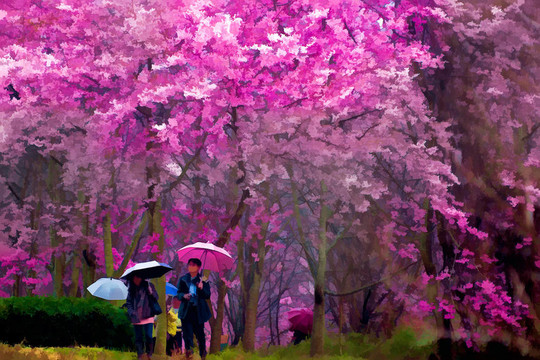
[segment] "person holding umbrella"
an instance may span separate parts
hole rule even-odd
[[[185,246],[177,251],[179,260],[188,264],[188,273],[179,279],[177,298],[181,300],[181,303],[178,316],[182,319],[184,340],[187,358],[190,359],[193,352],[193,332],[195,332],[199,345],[199,351],[202,359],[206,359],[206,350],[204,328],[204,323],[210,319],[211,315],[206,299],[210,299],[210,287],[206,280],[200,278],[201,265],[204,270],[223,272],[233,267],[234,261],[231,255],[224,249],[213,244],[209,243],[196,242],[196,243]]]
[[[313,324],[313,310],[306,308],[297,308],[289,310],[287,314],[290,325],[289,330],[293,332],[292,342],[296,345],[310,337],[311,335]]]
[[[193,337],[195,333],[199,347],[199,353],[202,360],[206,360],[206,340],[204,330],[204,323],[210,319],[211,315],[210,309],[206,301],[211,295],[209,283],[201,279],[199,273],[202,263],[198,258],[191,258],[188,262],[188,273],[180,278],[177,286],[178,290],[177,297],[181,302],[178,313],[178,317],[182,320],[182,327],[187,359],[192,358],[194,344]]]
[[[154,285],[145,279],[160,277],[172,269],[169,265],[150,260],[150,262],[140,263],[126,270],[120,278],[128,281],[128,292],[126,302],[127,311],[134,328],[135,334],[135,343],[138,359],[142,359],[145,351],[149,360],[150,360],[154,350],[154,344],[152,338],[152,333],[154,325],[154,316],[160,314],[162,311],[158,303],[158,295]]]
[[[135,344],[138,358],[142,360],[145,344],[146,346],[146,353],[149,360],[153,354],[154,346],[152,339],[152,333],[154,325],[154,314],[150,302],[153,301],[157,302],[158,296],[154,285],[136,275],[129,277],[128,288],[128,295],[126,301],[127,311],[134,328],[135,334]]]

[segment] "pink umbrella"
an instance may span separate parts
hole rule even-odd
[[[187,262],[192,258],[197,258],[201,260],[202,264],[202,269],[206,269],[219,272],[232,268],[234,264],[234,261],[231,255],[225,250],[210,243],[197,242],[197,243],[185,246],[177,251],[179,260],[183,262]]]
[[[296,308],[287,312],[288,319],[290,324],[289,330],[293,331],[297,330],[309,335],[312,331],[313,323],[313,310],[306,308]]]

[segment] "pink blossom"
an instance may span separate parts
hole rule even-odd
[[[495,262],[498,260],[495,258],[491,258],[487,255],[486,254],[482,254],[480,257],[481,260],[486,263],[490,264]]]
[[[436,307],[423,300],[420,300],[417,305],[419,310],[422,312],[424,312],[428,313],[434,310],[435,308]]]
[[[436,280],[440,281],[450,277],[451,276],[446,269],[445,271],[439,274],[436,278]]]
[[[426,286],[429,281],[429,280],[433,278],[433,275],[427,275],[426,271],[425,273],[424,271],[421,275],[422,284]]]
[[[465,248],[462,251],[462,256],[466,257],[467,256],[474,256],[474,253],[471,251]]]
[[[492,282],[488,280],[485,280],[476,284],[481,287],[484,293],[489,295],[494,293],[496,289],[496,287]]]

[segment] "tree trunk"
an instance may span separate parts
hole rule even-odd
[[[215,353],[220,351],[220,347],[224,314],[224,304],[226,292],[226,286],[220,278],[218,288],[218,300],[215,317],[211,321],[212,336],[210,352]],[[238,206],[228,225],[221,233],[215,245],[223,248],[230,238],[231,230],[234,230],[240,221],[247,207],[245,200],[250,197],[250,193],[248,189],[244,189],[242,193]]]
[[[166,355],[166,342],[167,330],[166,289],[166,280],[164,275],[159,278],[154,280],[153,282],[159,295],[159,299],[158,303],[163,311],[157,318],[157,331],[155,349],[155,354],[162,357]]]
[[[327,251],[327,238],[326,231],[327,221],[330,215],[330,209],[325,205],[324,198],[327,191],[326,185],[323,180],[321,183],[321,196],[320,200],[321,206],[319,221],[319,242],[318,253],[319,257],[315,279],[313,321],[313,328],[310,353],[311,356],[322,355],[324,350],[325,320],[325,301],[324,294],[326,275]]]
[[[425,199],[423,205],[424,210],[426,210],[425,225],[427,231],[420,236],[420,244],[419,248],[423,264],[427,275],[435,277],[437,273],[436,267],[433,261],[433,235],[435,228],[433,220],[434,213],[429,203],[429,199]],[[451,331],[450,320],[444,318],[443,312],[439,313],[434,310],[433,314],[436,322],[437,335],[438,355],[441,360],[450,360],[453,358],[451,348]],[[431,304],[435,304],[439,291],[439,282],[435,281],[428,284],[427,291],[428,299]]]
[[[60,244],[60,240],[56,230],[52,225],[49,230],[50,243],[51,247],[55,252],[52,258],[52,276],[55,296],[59,297],[64,295],[63,286],[63,279],[65,268],[65,254],[58,254],[56,251]],[[60,195],[58,187],[58,179],[60,179],[60,175],[58,170],[58,166],[51,155],[48,162],[48,171],[47,184],[49,195],[53,203],[57,206],[61,202],[62,198]]]
[[[78,292],[79,286],[79,282],[81,263],[79,252],[80,251],[76,251],[74,255],[73,262],[72,272],[71,277],[71,282],[69,292],[69,296],[72,297],[76,297]]]
[[[54,296],[59,297],[64,296],[63,285],[63,280],[65,269],[65,254],[61,254],[55,253],[53,256],[53,274]],[[58,237],[56,231],[51,227],[49,232],[51,248],[57,248],[59,245]]]
[[[161,277],[153,281],[159,296],[158,303],[163,311],[157,318],[157,324],[158,322],[155,349],[155,354],[159,357],[164,357],[166,353],[167,318],[166,313],[166,281],[165,276],[161,276]],[[158,247],[158,252],[155,256],[155,261],[162,261],[164,246],[164,230],[161,224],[162,222],[162,202],[161,197],[158,197],[152,209],[152,234],[154,233],[159,234]]]
[[[268,327],[270,331],[270,340],[269,345],[275,345],[274,332],[272,317],[273,315],[272,311],[272,307],[270,306],[268,309],[268,318],[269,322]]]
[[[84,261],[82,270],[83,272],[83,284],[84,288],[83,291],[82,296],[85,297],[89,296],[89,293],[87,289],[95,280],[96,265],[92,258],[96,258],[90,251],[89,245],[83,252]]]
[[[80,190],[78,193],[78,201],[82,204],[84,204],[83,211],[81,212],[81,216],[82,232],[84,240],[85,240],[81,254],[77,254],[78,256],[82,256],[81,262],[82,264],[82,272],[83,288],[81,292],[81,297],[86,297],[88,293],[87,288],[89,286],[94,282],[95,274],[95,264],[90,257],[90,249],[88,245],[88,240],[90,229],[88,197]]]
[[[18,297],[22,296],[22,284],[21,277],[18,273],[15,277],[15,280],[13,286],[13,291],[12,296],[14,297]]]
[[[263,275],[264,266],[264,262],[266,255],[266,249],[265,242],[269,223],[265,223],[263,226],[263,232],[257,240],[258,253],[257,251],[258,260],[254,265],[252,276],[252,280],[249,284],[247,299],[247,305],[245,311],[245,319],[243,345],[243,349],[246,351],[255,351],[255,334],[259,299],[260,295],[260,287]],[[247,254],[247,256],[251,256],[251,254]]]
[[[246,272],[252,274],[249,270],[249,262],[246,266],[246,257],[245,253],[246,243],[243,236],[237,241],[237,272],[240,284],[241,305],[238,307],[239,313],[239,317],[241,321],[242,325],[242,330],[238,337],[238,338],[243,340],[245,335],[246,315],[246,311],[248,303],[249,291],[248,292],[249,286],[246,282],[249,282],[249,278],[246,274]],[[249,212],[248,217],[249,219]]]
[[[215,318],[210,320],[211,328],[210,354],[214,354],[219,352],[221,347],[221,343],[222,327],[224,315],[225,298],[227,291],[227,287],[225,283],[219,278],[218,287],[218,297],[216,305],[216,314]]]
[[[42,201],[42,187],[36,176],[34,178],[34,182],[38,183],[37,188],[35,191],[38,195],[39,200],[34,210],[30,212],[30,226],[33,230],[38,231],[39,229],[39,220],[41,215]],[[39,251],[37,241],[33,240],[31,245],[29,257],[33,258],[37,255]],[[27,296],[33,296],[36,285],[34,284],[28,284],[27,289]],[[37,278],[37,272],[33,269],[29,269],[29,278]]]
[[[245,321],[243,343],[243,349],[246,351],[255,351],[255,335],[257,315],[259,295],[260,288],[261,278],[260,274],[253,274],[253,282],[249,290],[248,301],[245,311]]]
[[[279,301],[278,301],[276,306],[275,323],[277,338],[277,344],[278,346],[281,345],[280,339],[279,324],[279,319],[280,305]]]
[[[95,256],[91,253],[89,245],[86,245],[82,252],[83,259],[84,259],[82,268],[83,274],[82,276],[83,280],[83,285],[82,296],[84,297],[88,296],[89,293],[87,289],[94,281],[95,279],[96,264],[95,263]],[[87,214],[83,223],[83,233],[87,240],[89,233],[89,218],[88,214]]]
[[[103,223],[104,255],[105,259],[106,277],[112,277],[114,272],[113,260],[112,247],[112,241],[111,220],[111,216],[109,212],[106,213]]]

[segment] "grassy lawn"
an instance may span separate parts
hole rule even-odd
[[[79,347],[69,348],[32,348],[19,345],[11,346],[3,344],[0,344],[0,359],[5,360],[90,360],[132,360],[137,359],[136,353],[132,353],[117,351],[106,350],[101,348]]]
[[[317,358],[321,360],[330,360],[334,359],[347,360],[426,360],[433,349],[432,343],[433,339],[429,336],[418,337],[411,329],[401,329],[390,339],[383,341],[358,334],[351,334],[340,339],[334,336],[326,339],[325,344],[325,355]],[[11,346],[0,343],[0,360],[110,360],[137,360],[136,354],[131,352],[112,351],[99,348],[80,347],[68,348],[32,348],[19,345]],[[306,360],[310,359],[309,354],[310,342],[306,341],[296,346],[273,346],[261,349],[254,353],[244,353],[239,347],[227,349],[218,354],[208,356],[207,360],[276,360],[281,359]],[[178,360],[183,360],[185,356],[178,356],[173,358],[167,357],[167,359]],[[153,360],[161,360],[157,356],[153,356]],[[193,360],[199,360],[199,356],[195,356]]]

